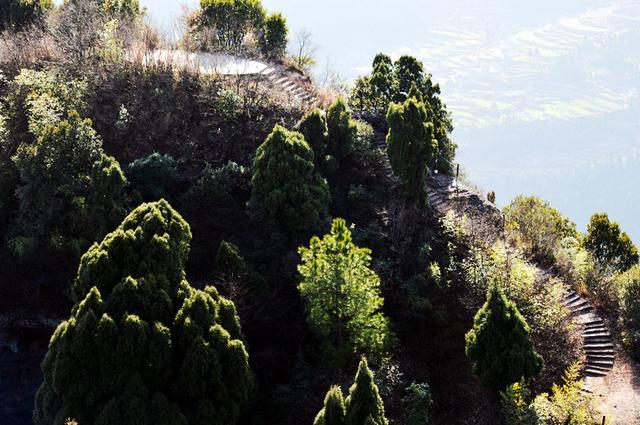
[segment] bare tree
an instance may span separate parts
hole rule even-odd
[[[52,36],[58,46],[66,56],[75,60],[80,61],[89,57],[100,41],[102,31],[105,21],[104,13],[98,2],[82,0],[66,2],[56,13],[51,16],[51,20],[49,26]]]
[[[290,50],[291,52],[291,56],[294,62],[298,67],[307,71],[316,63],[315,55],[319,47],[312,41],[312,37],[310,32],[306,30],[300,30],[295,36]]]

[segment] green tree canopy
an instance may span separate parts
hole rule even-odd
[[[285,17],[280,13],[273,13],[265,18],[264,28],[262,36],[262,45],[261,45],[263,53],[267,58],[274,59],[279,59],[283,57],[287,47],[289,30],[287,26]]]
[[[378,354],[385,349],[391,337],[388,320],[380,310],[383,304],[383,299],[380,295],[380,279],[370,267],[371,258],[369,249],[358,247],[353,243],[351,233],[343,219],[335,219],[332,224],[331,232],[322,238],[315,236],[311,239],[309,247],[298,248],[302,259],[297,271],[303,276],[298,288],[306,302],[308,321],[315,331],[325,340],[329,354],[335,356],[337,361],[342,361],[345,357],[361,350]]]
[[[35,424],[62,425],[67,417],[73,417],[81,424],[109,425],[136,424],[144,425],[235,424],[253,388],[253,380],[234,304],[219,296],[215,288],[193,289],[185,279],[184,268],[191,238],[189,226],[166,201],[138,206],[122,223],[99,244],[94,244],[82,258],[72,290],[75,305],[69,319],[60,324],[51,339],[49,350],[42,365],[44,380],[36,396],[34,419]]]
[[[313,425],[387,425],[388,421],[385,416],[384,405],[374,380],[373,374],[369,368],[366,359],[362,357],[353,384],[350,389],[348,398],[344,399],[340,388],[336,386],[332,387],[326,395],[323,409],[319,412]]]
[[[265,141],[257,150],[253,165],[252,188],[250,206],[266,214],[268,218],[278,223],[283,230],[292,235],[305,233],[317,228],[326,215],[329,198],[329,191],[327,183],[315,169],[313,152],[300,133],[287,131],[283,126],[276,125]]]
[[[328,135],[328,128],[326,114],[320,109],[316,108],[306,114],[296,126],[296,130],[300,132],[304,137],[306,141],[311,147],[313,149],[316,162],[316,164],[320,163],[324,156],[327,147]]]
[[[510,385],[519,381],[523,378],[527,379],[539,373],[543,365],[543,359],[535,350],[531,339],[529,326],[518,310],[514,303],[507,299],[498,285],[494,283],[489,288],[487,294],[487,300],[476,314],[473,327],[466,335],[466,356],[474,362],[474,371],[485,386],[500,391],[504,390]]]
[[[389,124],[389,131],[387,136],[388,154],[393,171],[403,181],[408,197],[419,202],[424,202],[426,198],[426,186],[427,166],[437,146],[437,142],[433,136],[433,124],[427,121],[427,113],[424,103],[419,102],[416,98],[410,98],[402,104],[391,104],[387,116],[387,120]]]
[[[265,11],[260,0],[200,0],[201,16],[200,25],[206,27],[213,29],[215,36],[215,44],[221,48],[235,50],[242,48],[244,38],[247,33],[251,31],[262,31],[265,19]]]
[[[53,0],[0,0],[0,31],[8,29],[12,29],[19,30],[43,16],[45,12],[53,7]]]
[[[639,262],[639,256],[637,248],[626,233],[622,231],[617,223],[610,221],[606,213],[593,214],[587,228],[587,233],[583,241],[583,245],[593,256],[600,266],[612,269],[615,272],[624,272]]]

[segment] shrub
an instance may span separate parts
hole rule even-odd
[[[640,266],[636,265],[624,273],[615,278],[616,288],[618,288],[621,296],[621,316],[623,327],[623,340],[625,345],[636,359],[640,359]]]
[[[237,276],[243,273],[248,269],[244,259],[240,254],[239,248],[235,245],[229,242],[222,240],[215,257],[214,268],[217,272],[229,277],[233,276]]]
[[[287,48],[288,36],[288,28],[284,16],[280,13],[273,13],[265,19],[263,35],[262,36],[262,46],[263,53],[267,58],[274,59],[278,59],[282,58]]]
[[[177,163],[169,154],[161,154],[156,152],[144,158],[138,159],[129,164],[128,172],[132,188],[138,192],[144,201],[154,201],[164,198],[168,199],[171,192],[178,179],[177,172]]]
[[[542,369],[543,361],[541,357],[535,350],[530,337],[530,330],[528,325],[513,302],[507,299],[498,285],[492,284],[487,293],[487,301],[475,316],[473,328],[465,335],[467,357],[474,362],[474,371],[485,386],[497,390],[503,390],[523,377],[527,379],[536,375]]]
[[[349,355],[361,350],[373,353],[381,353],[389,343],[390,335],[388,319],[380,311],[384,301],[380,294],[380,279],[370,267],[371,258],[369,249],[357,247],[352,241],[351,234],[343,219],[334,219],[330,233],[321,238],[315,236],[311,239],[309,247],[300,247],[301,263],[297,268],[302,278],[299,289],[307,305],[307,318],[312,327],[326,342],[329,353],[339,361]]]
[[[563,378],[563,385],[553,385],[551,395],[543,393],[537,396],[529,407],[534,411],[538,422],[534,423],[549,424],[578,425],[586,424],[599,423],[600,417],[596,409],[591,395],[583,390],[583,382],[580,378],[580,369],[578,364],[574,364],[567,369]]]
[[[429,385],[426,383],[413,383],[405,389],[406,394],[402,400],[404,406],[405,416],[405,425],[425,425],[429,423],[429,417],[433,401],[432,400],[431,391]]]
[[[314,425],[387,425],[388,421],[385,416],[383,402],[380,396],[371,371],[368,366],[366,359],[362,358],[359,364],[358,370],[348,397],[344,401],[341,389],[335,386],[330,389],[325,398],[325,405],[315,418]]]
[[[34,419],[35,424],[60,424],[65,417],[73,416],[82,424],[166,423],[173,424],[235,424],[253,388],[253,381],[234,304],[219,296],[215,288],[193,289],[185,279],[184,269],[191,237],[189,226],[165,201],[141,205],[128,216],[119,227],[99,244],[94,244],[82,258],[72,290],[75,304],[69,319],[58,326],[51,340],[48,352],[42,365],[44,380],[36,396]]]
[[[262,212],[270,219],[278,223],[283,230],[291,235],[303,234],[317,228],[325,217],[329,198],[329,190],[326,182],[315,169],[313,152],[300,133],[287,131],[283,126],[276,125],[271,133],[257,151],[253,166],[251,183],[252,189],[250,205]]]
[[[436,147],[436,142],[433,136],[433,124],[427,121],[427,116],[425,106],[414,98],[410,98],[403,104],[391,104],[387,116],[389,131],[387,137],[388,153],[393,171],[402,181],[405,187],[406,194],[409,199],[422,203],[426,200],[426,186],[427,166]]]
[[[626,233],[622,232],[618,224],[609,220],[607,214],[602,213],[600,214],[594,214],[591,218],[587,228],[587,233],[583,241],[583,245],[593,256],[595,260],[602,268],[610,270],[614,272],[624,272],[639,262],[638,250]]]
[[[565,237],[577,237],[577,232],[574,224],[566,218],[557,210],[553,208],[546,202],[535,197],[517,196],[503,211],[505,215],[505,229],[513,240],[527,250],[528,254],[540,260],[553,262],[560,243]]]

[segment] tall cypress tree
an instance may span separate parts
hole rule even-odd
[[[383,402],[379,394],[378,388],[374,381],[373,374],[369,368],[365,357],[363,357],[360,362],[354,382],[350,389],[350,393],[346,400],[347,409],[346,416],[346,425],[364,425],[370,423],[374,425],[387,425],[388,421],[385,416]]]
[[[319,412],[314,421],[314,425],[345,425],[345,414],[346,416],[344,398],[341,390],[339,386],[332,386],[325,396],[323,409]]]
[[[49,349],[42,366],[44,381],[36,395],[34,424],[63,425],[66,418],[73,417],[81,424],[106,425],[134,424],[139,425],[235,424],[253,388],[253,380],[234,304],[219,296],[215,288],[193,289],[185,279],[184,266],[188,255],[191,233],[188,224],[165,201],[138,206],[122,223],[99,244],[94,244],[82,258],[72,292],[76,303],[68,320],[59,325],[51,339]]]
[[[523,378],[527,379],[539,373],[543,366],[543,359],[535,350],[530,335],[530,328],[518,310],[514,303],[507,299],[496,283],[490,286],[487,295],[487,300],[481,309],[476,314],[473,327],[466,335],[466,356],[474,362],[474,371],[485,386],[500,391]]]
[[[433,124],[429,122],[425,104],[415,97],[410,97],[402,104],[391,104],[387,116],[389,131],[387,137],[388,153],[393,172],[403,181],[408,198],[421,202],[426,199],[426,192],[425,181],[427,174],[427,166],[437,147],[437,143],[433,135]]]

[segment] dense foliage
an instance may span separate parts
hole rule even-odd
[[[340,387],[335,386],[330,389],[325,398],[324,407],[315,418],[314,425],[387,425],[388,421],[385,415],[383,402],[379,394],[378,388],[374,380],[373,374],[369,368],[366,359],[362,358],[359,364],[357,373],[354,382],[349,391],[349,396],[344,400]]]
[[[634,357],[640,359],[640,266],[636,265],[624,273],[616,277],[615,282],[621,298],[621,316],[623,327],[623,341]]]
[[[314,153],[300,133],[287,131],[284,127],[277,125],[257,151],[253,166],[251,205],[258,211],[263,213],[271,220],[278,223],[283,230],[292,235],[304,233],[317,228],[325,217],[329,198],[329,190],[326,182],[317,171],[314,164]]]
[[[141,205],[99,244],[94,244],[83,257],[72,289],[75,305],[70,318],[57,327],[42,367],[45,379],[37,394],[34,421],[38,424],[63,424],[66,418],[74,416],[80,423],[103,424],[235,424],[252,391],[253,381],[234,304],[219,296],[214,287],[196,291],[185,279],[184,269],[191,238],[190,226],[165,201]]]
[[[474,371],[485,385],[496,390],[504,390],[510,385],[522,378],[531,378],[542,370],[543,362],[541,356],[535,351],[530,336],[530,329],[513,302],[509,301],[498,286],[494,283],[487,292],[487,301],[475,316],[473,329],[466,334],[466,354],[474,363]]]
[[[380,280],[376,273],[370,269],[371,251],[357,246],[353,243],[351,233],[343,219],[334,219],[330,233],[321,238],[317,237],[311,239],[309,247],[301,247],[299,251],[303,261],[298,268],[302,278],[299,288],[302,296],[307,303],[308,320],[318,334],[325,340],[329,354],[333,357],[341,359],[360,350],[378,354],[388,345],[390,336],[388,320],[380,311],[384,301],[379,293]]]
[[[328,128],[326,114],[321,110],[317,108],[306,114],[296,126],[296,130],[300,132],[313,150],[315,159],[317,165],[322,164],[327,147],[328,139]]]
[[[626,233],[622,232],[618,224],[610,221],[607,214],[602,213],[600,214],[594,214],[591,218],[587,228],[587,233],[583,241],[584,247],[589,251],[600,266],[604,268],[609,268],[616,272],[623,272],[639,262],[638,250]]]
[[[512,237],[514,241],[527,249],[528,254],[542,260],[552,261],[560,243],[565,237],[577,237],[575,225],[566,218],[557,210],[544,201],[534,197],[517,196],[504,210],[505,218],[505,229]]]
[[[387,136],[388,154],[394,173],[400,177],[404,184],[408,198],[424,204],[426,197],[426,179],[429,162],[438,143],[433,137],[433,124],[427,120],[427,112],[424,104],[415,98],[409,98],[402,104],[391,104],[387,116],[389,127],[389,132]]]

